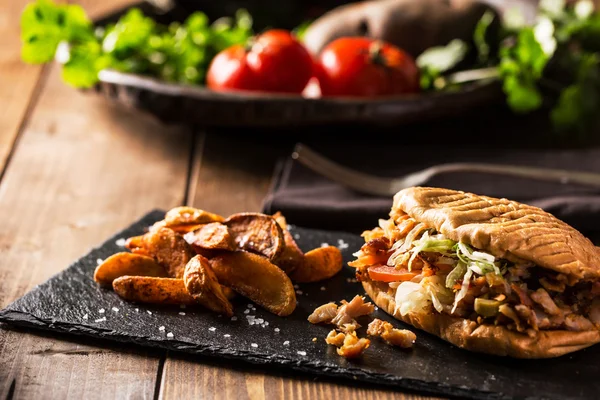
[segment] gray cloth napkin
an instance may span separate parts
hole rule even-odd
[[[374,146],[356,143],[351,145],[317,148],[322,154],[336,161],[372,174],[384,176],[398,176],[440,163],[465,161],[523,165],[594,172],[600,173],[600,147],[581,149],[560,150],[552,149],[460,148],[445,146],[406,146],[399,144]],[[378,218],[386,218],[392,204],[392,198],[365,195],[348,189],[313,172],[289,157],[282,161],[272,190],[265,200],[263,211],[269,213],[281,211],[291,223],[307,227],[358,232],[376,226]],[[600,231],[600,189],[569,184],[551,183],[519,178],[477,173],[456,173],[436,176],[424,185],[462,190],[495,197],[504,197],[540,207],[585,233],[593,235]]]

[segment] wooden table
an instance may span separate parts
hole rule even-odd
[[[153,208],[165,208],[186,204],[225,214],[246,210],[259,210],[262,199],[268,189],[277,157],[290,151],[288,147],[206,132],[192,132],[189,128],[166,126],[148,116],[119,108],[96,96],[82,93],[65,85],[56,65],[42,67],[23,64],[20,60],[19,15],[27,1],[2,0],[0,7],[0,309],[67,266],[74,259]],[[369,388],[315,381],[308,377],[285,377],[253,368],[241,368],[168,352],[47,334],[0,325],[0,399],[84,398],[89,399],[125,398],[140,399],[230,398],[234,399],[291,398],[409,398],[413,396]],[[93,17],[127,4],[129,0],[110,0],[99,2],[87,0],[82,4]]]

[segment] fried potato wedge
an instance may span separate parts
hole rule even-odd
[[[275,212],[272,216],[280,226],[283,231],[286,231],[288,228],[286,219],[280,211]]]
[[[270,260],[276,260],[278,256],[282,253],[285,247],[283,232],[279,225],[274,218],[268,215],[259,213],[238,213],[230,216],[222,223],[229,228],[229,231],[238,247],[243,250],[262,255]]]
[[[195,231],[189,232],[184,235],[184,239],[195,249],[197,248],[211,250],[217,249],[234,251],[237,247],[231,235],[230,234],[227,226],[217,222],[204,225]]]
[[[229,317],[233,316],[233,307],[223,292],[221,287],[207,259],[201,255],[197,255],[189,261],[185,269],[183,280],[188,293],[199,303],[205,307],[219,314],[224,314]]]
[[[168,211],[165,215],[164,222],[163,221],[164,226],[169,227],[179,232],[188,232],[197,229],[199,225],[202,225],[214,222],[223,222],[225,217],[199,209],[191,207],[184,206],[182,207],[176,207]]]
[[[144,235],[139,235],[141,236],[137,236],[131,237],[126,240],[125,247],[131,251],[132,253],[141,255],[150,256],[146,250],[144,246]]]
[[[235,298],[236,298],[237,294],[234,290],[226,286],[222,285],[221,284],[221,288],[223,293],[228,300],[231,301]]]
[[[296,243],[291,233],[289,232],[287,222],[284,216],[279,211],[272,215],[273,217],[280,226],[283,232],[285,245],[283,252],[273,262],[289,275],[303,263],[304,254]]]
[[[162,304],[183,304],[188,305],[197,303],[196,300],[190,295],[186,289],[183,279],[136,276],[123,276],[114,280],[112,284],[114,290],[119,296],[128,301],[141,303]]]
[[[339,272],[342,268],[342,256],[340,251],[337,247],[331,246],[312,249],[304,255],[303,263],[289,276],[294,282],[303,283],[315,282],[330,278]]]
[[[274,260],[274,264],[280,267],[285,273],[289,275],[293,273],[296,269],[300,268],[302,263],[304,262],[304,254],[298,246],[290,233],[287,229],[283,231],[285,245],[284,249],[280,255]]]
[[[244,251],[229,252],[220,254],[210,260],[210,264],[220,283],[232,288],[236,292],[275,314],[281,316],[286,316],[292,313],[296,306],[296,295],[291,280],[280,268],[270,262],[264,257]]]
[[[142,255],[125,252],[121,252],[113,255],[105,260],[95,269],[94,280],[102,286],[110,286],[114,280],[119,277],[128,275],[135,276],[168,277],[167,273],[164,267],[159,264],[152,258]]]
[[[166,269],[169,277],[173,278],[182,279],[185,268],[187,264],[196,254],[191,246],[185,240],[181,235],[169,228],[162,227],[155,231],[151,231],[144,235],[144,250]]]

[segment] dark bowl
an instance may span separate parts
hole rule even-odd
[[[128,107],[151,113],[163,121],[217,127],[233,127],[237,126],[258,127],[299,126],[349,124],[356,123],[383,126],[393,126],[476,112],[483,107],[502,102],[502,91],[497,83],[466,85],[460,91],[397,96],[373,99],[355,98],[306,98],[299,95],[286,95],[244,92],[218,93],[201,86],[184,85],[164,82],[150,77],[105,70],[100,73],[100,83],[93,89],[99,94]],[[272,15],[272,26],[291,29],[303,21],[314,18],[324,11],[348,1],[283,1],[279,0],[249,1],[181,1],[167,9],[158,8],[155,3],[145,2],[135,5],[163,24],[184,19],[195,10],[203,10],[212,20],[224,15],[231,15],[240,7],[247,8],[255,20],[255,27],[258,31],[267,27],[267,15]],[[95,22],[100,25],[117,20],[127,9],[122,9]],[[274,4],[283,4],[278,9]]]

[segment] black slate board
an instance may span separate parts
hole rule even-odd
[[[124,231],[119,233],[60,273],[35,288],[0,312],[0,321],[16,325],[76,334],[142,345],[263,365],[280,366],[282,370],[298,371],[322,377],[359,380],[404,390],[412,390],[445,396],[464,398],[596,398],[600,390],[600,345],[552,360],[518,360],[480,355],[461,350],[431,335],[418,331],[416,347],[407,351],[391,347],[375,339],[361,360],[348,361],[338,356],[333,347],[325,344],[323,339],[332,327],[312,325],[305,320],[315,307],[326,302],[352,298],[356,293],[365,294],[361,286],[352,280],[354,271],[348,267],[329,281],[298,286],[298,309],[288,318],[277,317],[255,306],[255,310],[242,298],[234,304],[237,320],[217,316],[198,308],[163,307],[131,304],[123,301],[111,291],[99,288],[91,278],[98,261],[122,250],[119,239],[142,233],[144,229],[164,215],[163,211],[153,211]],[[347,262],[363,242],[360,237],[345,233],[304,229],[292,226],[291,230],[301,248],[306,250],[328,243],[340,247]],[[249,325],[247,316],[264,319],[267,323]],[[376,317],[392,320],[387,314],[376,310]],[[397,325],[408,328],[405,324],[394,320]]]

